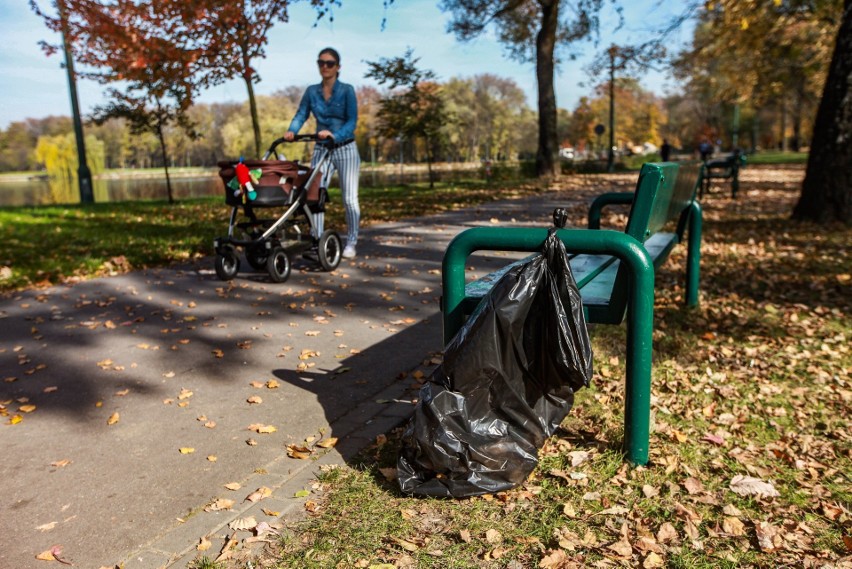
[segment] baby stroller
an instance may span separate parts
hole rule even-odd
[[[253,269],[268,271],[272,281],[278,283],[286,281],[291,273],[291,255],[301,252],[313,252],[304,257],[315,259],[324,271],[335,270],[341,261],[342,246],[340,236],[334,230],[325,230],[317,237],[313,213],[324,211],[328,190],[322,185],[323,173],[328,165],[334,144],[325,146],[325,153],[313,169],[296,161],[268,160],[270,156],[276,157],[275,148],[284,141],[282,137],[274,141],[261,161],[219,161],[220,175],[225,185],[226,204],[232,206],[227,236],[214,239],[216,275],[223,280],[231,280],[238,274],[240,266],[238,247],[244,250],[246,260]],[[278,218],[260,218],[255,210],[285,209]],[[317,135],[297,135],[294,141],[318,141]],[[243,213],[242,219],[238,220],[241,209]]]

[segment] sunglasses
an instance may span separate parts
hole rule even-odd
[[[318,59],[316,64],[320,67],[333,68],[337,66],[338,65],[336,61],[334,60],[328,60]]]

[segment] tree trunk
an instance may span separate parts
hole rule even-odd
[[[542,18],[541,23],[541,28],[536,37],[536,73],[538,85],[539,131],[538,149],[536,159],[536,172],[539,177],[550,177],[556,175],[558,146],[557,123],[557,110],[554,86],[554,55],[558,22],[560,0],[541,1]]]
[[[163,164],[165,171],[167,190],[167,197],[169,205],[175,202],[173,195],[168,168],[168,162],[166,144],[164,137],[162,124],[158,122],[157,127],[157,135],[160,142]]]
[[[243,75],[247,87],[253,131],[255,151],[255,158],[259,159],[262,158],[261,137],[257,108],[254,91],[253,92],[252,76],[250,72]]]
[[[852,226],[852,0],[845,0],[843,14],[829,71],[815,121],[813,139],[810,149],[806,174],[799,200],[793,211],[793,219],[820,222],[839,221]]]

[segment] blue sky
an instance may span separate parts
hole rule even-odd
[[[449,17],[437,8],[438,0],[397,0],[385,11],[380,0],[344,0],[343,7],[335,10],[333,24],[325,21],[314,27],[314,14],[306,4],[298,4],[290,8],[290,23],[277,25],[270,34],[266,58],[256,64],[262,80],[255,90],[260,94],[268,94],[290,85],[303,86],[318,80],[314,61],[319,50],[330,45],[338,49],[342,58],[341,79],[358,86],[372,83],[364,77],[367,61],[401,55],[409,46],[420,59],[420,67],[435,71],[440,80],[486,73],[512,78],[526,92],[531,108],[536,106],[536,87],[534,65],[518,63],[506,57],[505,51],[490,32],[472,42],[461,43],[445,31]],[[12,121],[56,115],[71,115],[67,81],[60,55],[46,57],[38,46],[38,40],[58,41],[58,37],[48,31],[41,20],[29,9],[26,0],[0,0],[0,37],[4,38],[0,52],[0,128],[6,129]],[[558,71],[555,83],[558,106],[571,110],[581,96],[589,94],[597,78],[590,78],[582,68],[589,60],[613,42],[640,41],[674,14],[678,3],[663,3],[659,0],[636,0],[625,7],[625,26],[614,34],[617,21],[612,8],[607,6],[603,15],[599,45],[588,42],[575,46],[584,53],[578,60],[564,63]],[[243,81],[233,81],[202,93],[200,102],[245,101],[246,95]],[[103,101],[102,86],[83,80],[78,82],[78,95],[81,109],[84,114]],[[652,72],[641,79],[645,87],[661,94],[676,90],[676,85],[663,74]],[[675,45],[689,40],[690,29],[683,29],[672,38]],[[45,0],[38,0],[43,9],[51,5]],[[385,30],[380,29],[383,16],[386,20]]]

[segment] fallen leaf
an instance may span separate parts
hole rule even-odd
[[[755,528],[758,544],[761,549],[766,552],[771,552],[778,548],[775,541],[776,536],[780,539],[779,530],[768,522],[762,522],[755,524]]]
[[[246,497],[245,500],[253,503],[262,499],[268,497],[272,494],[272,490],[264,486],[257,489],[257,490]]]
[[[181,454],[190,454],[195,452],[195,448],[189,447],[182,447],[178,449]]]
[[[43,532],[46,531],[52,530],[59,523],[55,521],[53,522],[47,523],[36,527],[35,529]]]
[[[120,416],[119,412],[114,412],[107,420],[107,424],[109,425],[113,425],[119,422]]]
[[[26,413],[30,413],[36,410],[36,406],[31,404],[29,405],[23,405],[19,407],[18,411],[21,412]]]
[[[485,535],[487,543],[496,543],[502,541],[502,535],[498,530],[490,529],[486,531]]]
[[[207,458],[208,461],[212,462],[216,462],[217,460],[217,456],[213,455],[208,455]]]
[[[205,551],[208,549],[212,546],[212,542],[205,537],[202,537],[196,547],[197,551]]]
[[[654,569],[659,568],[664,566],[665,564],[664,560],[655,552],[650,552],[643,562],[642,569]]]
[[[61,459],[63,460],[55,461],[49,465],[55,467],[59,468],[64,467],[73,462],[69,459]]]
[[[257,526],[257,522],[254,517],[249,517],[243,518],[238,518],[228,524],[228,527],[235,531],[248,531],[253,529]]]
[[[618,555],[622,557],[631,557],[633,549],[630,542],[625,539],[623,539],[611,544],[607,547]]]
[[[235,503],[235,501],[233,500],[223,498],[219,498],[203,509],[208,512],[227,510],[231,510]]]
[[[306,497],[310,495],[310,492],[307,490],[302,490],[295,492],[294,497],[299,498]]]
[[[420,548],[415,544],[409,541],[397,538],[393,538],[393,541],[400,545],[404,549],[411,552],[416,552]]]
[[[470,531],[465,529],[466,530],[460,530],[459,535],[460,533],[460,538],[466,543],[471,543],[472,539],[472,537]]]
[[[688,477],[683,483],[684,487],[690,495],[693,495],[704,491],[704,487],[700,480],[693,477]]]
[[[261,508],[261,511],[266,515],[272,517],[278,517],[280,516],[280,512],[271,510],[266,508]]]
[[[225,488],[234,491],[238,490],[242,487],[240,483],[236,482],[232,482],[224,485]]]
[[[735,493],[742,496],[754,495],[760,498],[765,497],[776,497],[780,495],[773,485],[760,479],[748,476],[736,475],[729,484],[729,488]]]
[[[322,448],[328,449],[333,447],[338,443],[338,438],[334,437],[330,437],[317,443],[316,446]]]
[[[734,536],[740,536],[745,535],[745,526],[738,518],[734,517],[727,517],[723,519],[722,526],[723,531],[728,534]]]
[[[658,542],[662,543],[666,543],[677,539],[678,535],[677,531],[673,525],[668,522],[664,522],[660,527],[658,531],[656,536]]]
[[[565,566],[568,559],[566,552],[560,549],[558,550],[549,550],[543,558],[539,561],[538,567],[542,569],[558,569]]]
[[[252,396],[247,399],[247,402],[251,404],[258,404],[262,403],[262,398],[258,396]]]
[[[278,388],[280,384],[277,380],[272,379],[266,382],[266,387],[269,389],[274,389]]]

